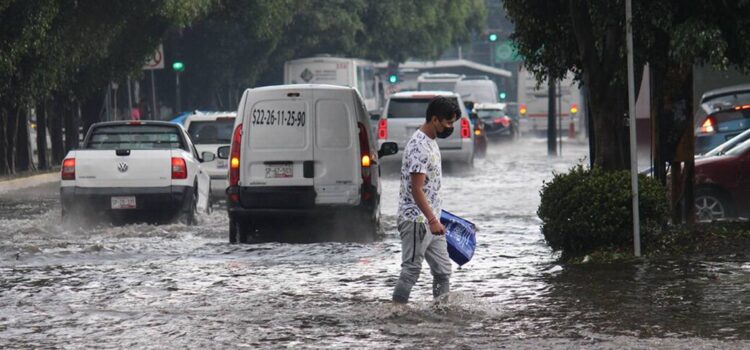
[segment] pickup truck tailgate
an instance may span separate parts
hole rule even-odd
[[[76,152],[76,186],[81,187],[166,187],[171,185],[171,150],[132,150],[126,155],[118,155],[116,150],[80,150]]]

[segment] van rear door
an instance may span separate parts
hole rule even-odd
[[[315,176],[314,181],[317,204],[358,204],[360,199],[360,189],[362,184],[358,134],[357,115],[354,91],[341,89],[317,89],[315,93],[315,99],[314,128],[315,132],[314,141]]]
[[[242,204],[247,207],[283,208],[292,207],[307,207],[314,204],[313,178],[314,174],[313,141],[312,94],[310,89],[260,89],[249,91],[242,112],[242,125],[243,129],[240,171],[240,185],[242,192]]]

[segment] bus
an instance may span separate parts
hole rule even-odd
[[[383,82],[373,62],[361,59],[324,56],[315,56],[317,57],[304,58],[287,61],[284,65],[284,84],[326,84],[344,86],[355,88],[361,96],[369,112],[378,114],[384,105],[385,101]]]

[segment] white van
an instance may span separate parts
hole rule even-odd
[[[236,112],[198,112],[187,117],[184,122],[184,127],[188,133],[199,154],[203,152],[210,152],[216,154],[219,147],[230,144]],[[203,168],[208,174],[211,180],[211,188],[209,200],[209,209],[215,200],[223,198],[227,187],[227,171],[228,167],[227,160],[221,159],[216,159],[202,164]]]
[[[459,94],[465,102],[484,103],[498,103],[498,89],[496,84],[486,76],[471,76],[469,77],[465,77],[456,83],[455,92]]]
[[[374,236],[378,229],[379,219],[380,182],[378,165],[380,157],[397,153],[397,144],[391,143],[376,149],[377,142],[369,127],[369,115],[361,97],[354,88],[329,85],[309,84],[272,86],[246,90],[239,105],[230,149],[223,147],[219,149],[219,158],[228,158],[230,164],[227,194],[230,223],[230,242],[246,242],[248,238],[262,222],[280,218],[282,223],[300,217],[311,219],[338,217],[347,218],[340,227],[351,228],[350,239],[361,239],[357,235]]]

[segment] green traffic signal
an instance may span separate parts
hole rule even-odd
[[[489,34],[488,38],[490,42],[496,42],[498,39],[498,35],[496,33],[493,33]]]
[[[504,92],[501,92],[499,95],[500,99],[504,100],[507,96],[508,95]]]
[[[184,71],[185,67],[183,63],[184,62],[177,61],[172,64],[173,71],[180,72]]]
[[[395,74],[390,74],[388,79],[391,84],[396,84],[398,81],[398,76]]]

